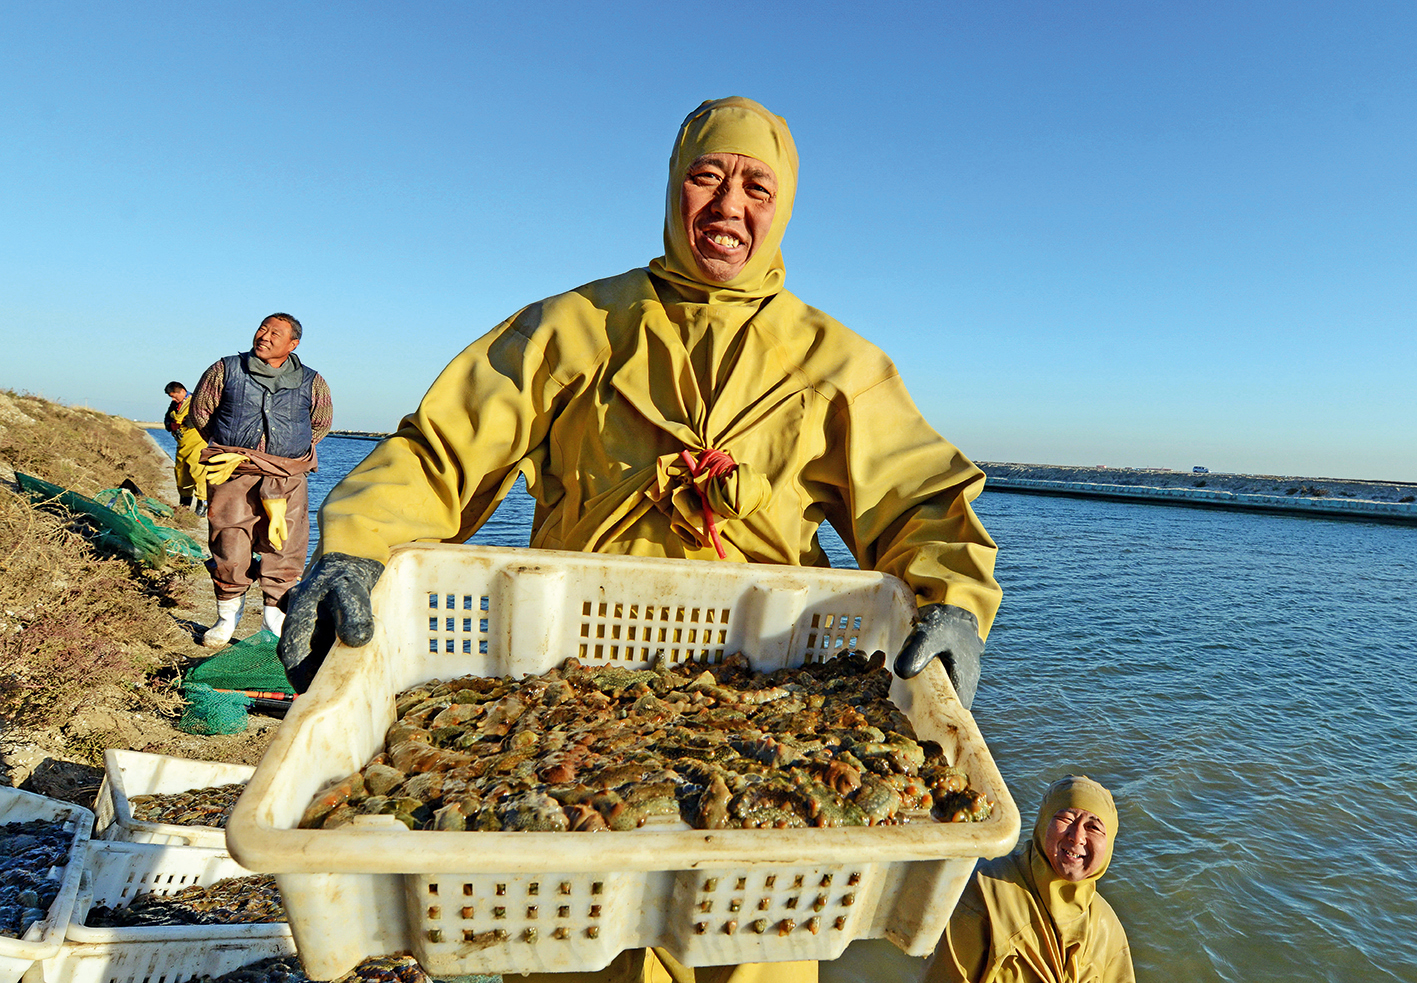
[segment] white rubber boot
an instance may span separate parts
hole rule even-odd
[[[217,599],[217,622],[204,633],[201,644],[208,648],[221,648],[229,642],[244,612],[245,596],[227,600]]]
[[[285,615],[277,605],[264,605],[263,610],[263,627],[279,638],[282,631]]]

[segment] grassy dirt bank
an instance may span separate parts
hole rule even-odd
[[[0,390],[0,729],[0,782],[91,807],[102,778],[103,751],[108,748],[140,750],[195,759],[255,764],[279,721],[254,714],[244,734],[213,737],[191,735],[176,729],[181,713],[180,680],[183,670],[211,654],[196,642],[216,613],[209,577],[202,565],[174,557],[149,567],[95,548],[85,536],[83,524],[61,509],[35,505],[15,485],[16,470],[90,497],[127,479],[149,495],[175,507],[173,516],[153,520],[176,528],[205,544],[206,523],[177,504],[170,459],[138,424],[89,409],[64,406],[32,395]],[[259,630],[260,604],[250,605],[237,638]]]

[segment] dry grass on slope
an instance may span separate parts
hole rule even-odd
[[[216,737],[191,736],[174,728],[181,708],[176,683],[182,665],[209,654],[192,637],[208,622],[213,604],[209,578],[201,567],[173,558],[157,570],[97,554],[66,514],[35,507],[10,484],[14,468],[87,496],[130,479],[149,494],[172,501],[171,462],[134,423],[87,409],[67,407],[37,397],[0,391],[0,781],[90,807],[102,777],[102,758],[105,748],[132,749],[192,759],[257,763],[275,728],[274,719],[254,717],[246,733]],[[169,522],[201,540],[206,523],[180,508]],[[259,607],[246,620],[259,625]]]
[[[125,561],[96,557],[85,540],[67,528],[64,518],[32,507],[27,500],[9,490],[0,490],[0,714],[9,724],[38,727],[53,726],[69,720],[100,687],[120,687],[136,694],[149,692],[137,684],[164,662],[163,653],[191,642],[162,605],[173,589],[178,570],[144,571]]]
[[[0,713],[9,725],[44,727],[68,721],[96,690],[114,686],[138,692],[143,678],[163,663],[165,654],[191,642],[163,606],[171,606],[190,565],[173,561],[160,570],[144,570],[124,560],[97,555],[64,513],[38,507],[7,483],[0,491]],[[67,407],[35,396],[0,391],[0,463],[7,473],[15,469],[88,496],[129,479],[145,490],[162,488],[166,474],[145,433],[131,422],[86,408]]]
[[[31,395],[0,390],[0,460],[8,469],[21,471],[87,496],[130,479],[151,494],[164,486],[169,473],[153,455],[146,433],[132,422],[87,408],[69,407]]]
[[[172,559],[159,569],[146,569],[123,559],[99,555],[62,510],[35,507],[11,482],[14,469],[89,496],[130,479],[151,495],[171,485],[169,464],[136,424],[89,409],[68,407],[36,397],[0,391],[0,642],[0,729],[6,749],[2,757],[9,777],[17,781],[29,768],[16,772],[9,753],[22,744],[52,771],[63,771],[65,760],[99,765],[104,747],[142,747],[171,738],[159,725],[179,706],[171,669],[158,681],[151,674],[202,652],[176,617],[174,609],[189,609],[194,584],[206,574],[188,561]],[[192,534],[201,523],[190,513],[178,509],[176,523]],[[34,788],[49,795],[65,792]]]

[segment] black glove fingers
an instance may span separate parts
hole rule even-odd
[[[317,608],[319,601],[305,585],[298,584],[286,596],[286,619],[283,625],[277,651],[282,664],[289,670],[303,660],[310,650],[310,640],[316,628]]]
[[[374,625],[371,602],[368,588],[353,577],[341,577],[332,593],[335,624],[339,639],[347,645],[358,647],[367,644],[372,637]]]
[[[895,674],[902,678],[912,678],[923,671],[935,654],[926,650],[925,639],[920,632],[916,631],[911,634],[904,645],[895,662]]]
[[[935,657],[940,659],[960,700],[966,708],[970,707],[980,674],[980,657],[985,646],[978,632],[978,619],[970,612],[952,605],[932,604],[921,608],[918,621],[896,659],[895,672],[902,678],[911,678],[919,674]]]
[[[278,653],[292,687],[303,693],[310,684],[337,637],[348,645],[359,646],[367,643],[373,635],[373,619],[369,593],[383,571],[383,563],[330,552],[317,561],[308,575],[290,593],[287,615]]]

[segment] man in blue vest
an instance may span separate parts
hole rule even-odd
[[[250,352],[224,357],[206,370],[191,398],[190,419],[210,445],[203,453],[209,488],[209,540],[218,619],[205,633],[201,644],[216,649],[228,643],[242,615],[247,590],[259,578],[264,599],[263,626],[279,636],[284,623],[283,598],[303,572],[309,541],[307,473],[316,467],[315,445],[328,434],[332,423],[332,397],[324,379],[294,354],[302,335],[301,323],[286,313],[274,313],[260,322]]]

